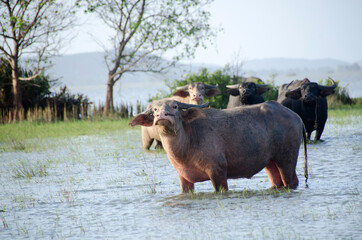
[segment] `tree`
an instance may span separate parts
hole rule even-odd
[[[50,88],[56,84],[57,84],[57,80],[50,80],[50,77],[42,74],[31,80],[25,81],[20,81],[20,88],[22,95],[22,105],[25,111],[25,112],[30,108],[38,107],[43,105],[45,105],[41,103],[50,95]],[[13,97],[12,92],[12,68],[9,62],[0,57],[0,110],[4,110],[12,108]],[[18,65],[18,76],[21,78],[27,78],[34,75],[31,70],[27,70]]]
[[[45,69],[49,57],[56,55],[61,47],[61,43],[65,40],[60,34],[69,29],[74,24],[75,16],[71,5],[63,3],[69,1],[53,0],[0,0],[0,50],[1,54],[11,66],[12,72],[12,81],[13,107],[17,109],[22,108],[22,96],[20,84],[20,80],[28,81],[37,78]],[[19,76],[19,62],[27,60],[28,64],[33,68],[32,75],[24,78]]]
[[[112,50],[105,49],[106,54],[105,57],[108,70],[108,74],[106,98],[104,112],[106,114],[113,111],[113,88],[116,82],[120,80],[123,75],[128,72],[159,72],[167,68],[180,59],[186,57],[192,57],[197,47],[205,45],[211,38],[215,36],[216,30],[212,29],[208,23],[210,14],[204,8],[212,1],[208,0],[79,0],[79,3],[85,2],[87,7],[86,12],[94,12],[108,27],[114,31],[114,35],[111,39],[112,45]],[[173,60],[168,62],[162,61],[162,57],[165,52],[172,49],[174,52]]]

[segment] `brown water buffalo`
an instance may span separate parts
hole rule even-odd
[[[148,109],[134,117],[130,122],[131,126],[140,125],[148,127],[155,126],[161,138],[163,146],[171,163],[178,173],[182,192],[194,191],[194,183],[211,180],[216,191],[228,190],[227,178],[250,178],[265,167],[272,187],[289,187],[295,189],[298,185],[298,179],[296,173],[296,166],[301,140],[305,135],[303,122],[298,115],[274,101],[260,104],[221,110],[213,109],[202,109],[190,104],[186,104],[171,100],[164,99],[153,102]],[[305,175],[307,180],[306,146],[304,142],[305,160]],[[204,108],[207,104],[199,106]]]
[[[297,113],[303,121],[306,129],[307,134],[307,138],[310,139],[312,132],[316,129],[315,140],[320,140],[323,131],[327,120],[328,108],[326,96],[333,94],[337,84],[331,79],[334,85],[330,86],[326,86],[320,85],[305,78],[304,80],[295,80],[288,84],[285,84],[280,87],[277,101],[286,107]]]
[[[228,85],[225,87],[229,88],[226,92],[230,94],[229,101],[227,107],[228,109],[231,108],[244,105],[249,105],[256,104],[264,102],[264,98],[260,95],[262,94],[269,90],[268,85],[262,84],[256,84],[253,82],[243,82],[238,84],[232,85]]]
[[[211,97],[217,95],[221,93],[217,88],[219,86],[210,85],[199,82],[195,82],[181,87],[177,87],[173,97],[168,98],[166,99],[171,99],[176,100],[180,102],[194,104],[202,104],[205,97]],[[148,150],[151,146],[154,140],[156,141],[155,148],[162,148],[162,145],[160,137],[155,128],[149,128],[141,127],[142,143],[143,149]]]
[[[184,86],[178,87],[176,89],[177,91],[172,95],[181,97],[181,99],[173,99],[180,102],[192,104],[203,104],[204,102],[204,97],[211,97],[217,95],[221,93],[217,88],[219,86],[215,85],[210,85],[199,82],[193,82],[195,83],[190,83]]]

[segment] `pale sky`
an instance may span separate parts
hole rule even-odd
[[[235,55],[240,52],[241,61],[266,58],[301,58],[312,59],[331,58],[351,62],[362,61],[362,0],[242,0],[214,0],[209,9],[211,13],[211,26],[221,26],[224,30],[218,34],[215,44],[205,50],[201,49],[197,51],[195,59],[188,62],[215,64],[223,66],[232,60]],[[100,22],[89,19],[87,23],[81,27],[81,31],[64,53],[69,54],[85,52],[102,51],[102,49],[89,33],[93,34],[99,41],[107,42],[107,32]]]

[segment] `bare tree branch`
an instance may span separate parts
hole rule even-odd
[[[202,46],[215,36],[215,32],[208,23],[209,17],[209,13],[203,8],[213,0],[194,0],[191,5],[189,1],[169,0],[83,0],[90,11],[96,13],[106,26],[115,31],[115,34],[111,40],[114,46],[113,50],[107,50],[105,58],[108,69],[107,92],[105,107],[105,112],[109,110],[113,109],[113,87],[116,82],[120,80],[124,73],[129,72],[159,72],[174,64],[174,61],[162,64],[161,57],[164,52],[172,49],[176,50],[175,59],[179,59],[183,57],[191,57],[198,46]],[[111,58],[110,52],[115,52]]]
[[[6,6],[0,8],[0,17],[2,20],[0,24],[0,34],[1,38],[0,45],[0,50],[12,67],[14,106],[22,108],[20,87],[19,89],[19,80],[30,80],[36,78],[44,71],[47,59],[52,56],[58,53],[62,40],[60,37],[60,33],[65,31],[74,25],[75,16],[71,6],[66,2],[59,0],[29,0],[25,1],[1,0],[2,4]],[[23,77],[19,76],[19,63],[25,54],[34,69],[32,76]]]

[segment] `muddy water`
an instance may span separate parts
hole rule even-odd
[[[310,178],[307,186],[304,182],[303,171],[303,154],[300,154],[297,169],[300,185],[297,190],[280,192],[268,190],[269,183],[264,170],[251,179],[229,180],[230,191],[225,194],[214,194],[211,182],[196,183],[196,194],[181,194],[176,172],[163,152],[143,153],[140,148],[140,129],[126,129],[107,136],[84,136],[62,139],[50,139],[40,142],[34,140],[22,143],[26,146],[31,143],[34,147],[30,150],[14,151],[9,149],[0,153],[0,239],[196,239],[361,239],[362,233],[362,116],[339,119],[330,118],[323,135],[324,142],[309,145],[309,164]],[[37,175],[31,178],[15,177],[20,169],[31,170]],[[43,147],[37,149],[36,144]]]

